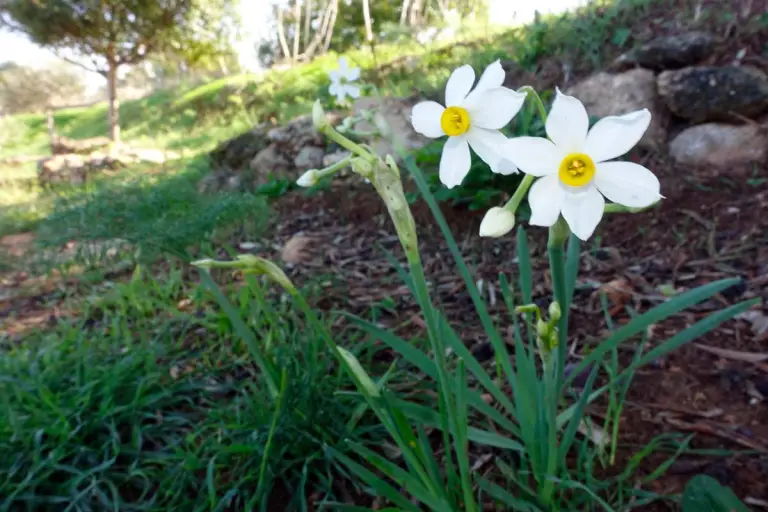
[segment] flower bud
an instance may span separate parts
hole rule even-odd
[[[318,173],[316,169],[310,169],[302,174],[296,181],[297,185],[301,187],[310,187],[316,185],[318,180]]]
[[[319,100],[316,100],[313,106],[312,113],[313,124],[318,131],[320,131],[330,125],[326,117],[325,113]]]
[[[482,221],[480,226],[479,233],[481,237],[500,237],[510,232],[515,224],[515,216],[508,210],[501,207],[493,207],[487,212]]]
[[[536,328],[537,336],[544,340],[548,340],[550,333],[550,329],[548,324],[542,319],[538,319],[536,323]]]
[[[558,302],[552,302],[549,306],[548,311],[551,322],[557,322],[560,320],[562,313],[561,308]]]

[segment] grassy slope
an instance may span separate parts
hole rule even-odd
[[[248,502],[275,487],[274,496],[293,495],[294,503],[271,503],[271,510],[301,509],[303,499],[314,492],[318,500],[337,499],[339,468],[326,449],[345,437],[378,442],[381,431],[355,420],[354,403],[334,393],[350,386],[289,307],[260,300],[264,291],[254,285],[227,293],[259,344],[268,346],[278,365],[288,371],[284,403],[268,395],[240,331],[214,306],[207,293],[186,284],[190,279],[174,269],[155,276],[140,273],[128,284],[106,282],[91,289],[91,297],[71,304],[81,315],[46,332],[30,333],[10,346],[0,362],[0,440],[0,491],[10,507],[44,510],[67,502],[73,509],[182,510],[247,509]],[[206,165],[194,156],[260,120],[284,120],[306,111],[318,95],[325,98],[326,72],[336,61],[331,55],[305,66],[260,77],[233,76],[190,89],[161,92],[120,106],[125,138],[132,143],[186,150],[189,158],[158,173],[149,168],[131,169],[82,189],[42,194],[32,186],[6,187],[0,195],[0,234],[36,227],[39,238],[53,245],[69,238],[141,240],[183,258],[187,244],[209,239],[217,228],[247,217],[255,234],[267,205],[250,195],[199,196],[193,184]],[[497,58],[514,58],[527,69],[534,69],[539,58],[565,53],[589,68],[602,65],[607,41],[618,41],[634,15],[631,9],[559,22],[553,30],[539,24],[483,41],[427,54],[422,48],[383,47],[373,56],[362,51],[349,56],[365,69],[364,77],[389,95],[438,90],[454,65],[468,63],[478,69]],[[56,121],[60,134],[79,138],[106,134],[105,106],[58,111]],[[14,121],[21,129],[0,156],[46,153],[45,123],[41,116],[22,116]],[[391,65],[385,73],[373,69],[408,53],[423,53],[415,69]],[[271,445],[267,440],[274,420],[279,435]],[[351,347],[357,342],[344,332],[343,343]]]

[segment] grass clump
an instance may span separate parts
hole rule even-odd
[[[366,443],[377,440],[381,429],[362,421],[355,402],[338,394],[350,385],[315,333],[304,328],[289,305],[271,305],[255,300],[265,292],[256,280],[230,295],[234,310],[240,314],[284,373],[279,395],[272,398],[251,361],[247,346],[234,336],[231,320],[211,308],[206,293],[188,293],[180,270],[174,270],[162,280],[136,274],[129,283],[115,284],[99,299],[89,300],[84,319],[73,326],[62,326],[46,334],[32,335],[7,350],[0,361],[0,494],[5,498],[0,510],[189,510],[297,510],[307,506],[307,500],[341,499],[337,479],[342,473],[330,450],[347,450],[342,441],[347,438]]]

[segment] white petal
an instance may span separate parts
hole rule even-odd
[[[596,171],[594,179],[595,186],[605,197],[614,202],[628,207],[639,208],[645,207],[655,203],[661,198],[660,191],[660,183],[657,177],[649,170],[641,165],[629,162],[604,162],[596,165]]]
[[[593,233],[600,221],[604,212],[605,202],[603,197],[594,186],[589,186],[586,190],[573,193],[567,193],[562,206],[562,214],[569,226],[572,232],[582,241],[586,241]]]
[[[461,183],[468,173],[471,165],[471,158],[468,143],[464,137],[450,137],[444,146],[441,158],[439,170],[439,177],[442,183],[448,188],[453,188]]]
[[[360,68],[356,67],[353,67],[347,71],[345,78],[349,81],[355,81],[359,79],[361,73]]]
[[[475,126],[495,130],[501,129],[508,124],[521,108],[525,100],[525,95],[503,87],[499,87],[482,92],[481,95],[477,96],[472,105],[466,106],[470,117],[470,123]]]
[[[499,207],[492,207],[485,215],[480,225],[479,234],[482,237],[500,237],[511,231],[515,224],[515,219],[514,214],[505,208]]]
[[[559,148],[568,153],[583,151],[589,126],[589,120],[586,110],[583,105],[577,98],[563,94],[557,89],[556,97],[550,110],[546,124],[546,131],[548,136]]]
[[[441,117],[444,111],[444,107],[438,103],[433,101],[425,101],[417,104],[413,107],[411,115],[411,121],[414,128],[418,133],[431,138],[436,138],[445,135],[441,125]]]
[[[559,166],[566,154],[548,139],[537,137],[518,137],[508,139],[504,151],[508,158],[515,162],[519,166],[524,173],[536,176],[544,176],[558,173]]]
[[[329,71],[329,76],[330,80],[334,83],[340,83],[342,76],[338,70],[333,70]]]
[[[454,70],[449,79],[446,86],[445,99],[447,106],[457,106],[462,105],[463,101],[471,89],[474,82],[475,76],[474,71],[470,65],[465,65]]]
[[[473,105],[479,96],[485,91],[501,87],[504,81],[506,74],[501,65],[499,60],[496,60],[485,69],[479,80],[477,85],[471,93],[465,98],[465,106]]]
[[[647,129],[651,120],[651,115],[647,108],[620,116],[608,116],[598,121],[588,133],[585,146],[585,152],[597,163],[617,158],[625,154],[636,145]]]
[[[490,166],[492,172],[504,175],[509,175],[518,172],[518,169],[514,162],[508,159],[505,153],[499,150],[504,148],[507,141],[507,137],[497,130],[489,130],[481,128],[471,127],[466,136],[471,147],[480,158]]]
[[[349,84],[345,84],[347,85],[343,86],[346,94],[355,99],[359,98],[361,93],[360,92],[360,88],[357,86]]]
[[[536,180],[531,187],[528,196],[528,201],[532,211],[531,217],[529,223],[532,225],[549,227],[555,223],[559,217],[562,205],[565,199],[566,192],[560,184],[557,175],[549,175]]]
[[[341,85],[340,83],[332,82],[329,88],[329,93],[336,98],[339,102],[344,100],[346,92],[345,91],[345,86]]]
[[[347,70],[348,72],[349,66],[348,61],[346,57],[343,56],[338,59],[338,69],[341,74],[346,74]]]

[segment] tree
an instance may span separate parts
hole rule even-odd
[[[41,112],[52,107],[60,107],[81,102],[85,92],[85,87],[80,75],[64,63],[44,69],[35,69],[11,63],[0,64],[0,112],[7,114],[13,114],[27,112]]]
[[[107,81],[110,138],[117,143],[120,139],[119,106],[117,94],[118,70],[121,66],[138,64],[154,53],[179,53],[191,61],[218,53],[229,41],[221,32],[227,25],[221,20],[232,15],[231,8],[236,0],[0,0],[0,25],[25,34],[34,42],[52,50],[61,57],[90,71],[101,74]],[[90,60],[88,65],[66,53]]]

